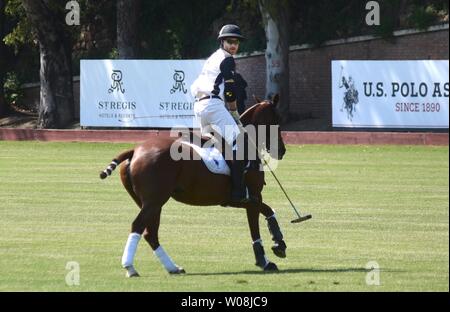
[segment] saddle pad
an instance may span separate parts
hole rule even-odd
[[[225,160],[223,156],[218,149],[214,147],[202,148],[196,145],[189,142],[182,142],[182,144],[185,144],[191,147],[199,154],[207,168],[213,173],[217,174],[230,175],[230,169]]]

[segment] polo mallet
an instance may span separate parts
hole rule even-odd
[[[306,214],[308,215],[301,216],[299,212],[287,194],[280,182],[271,168],[268,163],[262,155],[259,155],[262,160],[263,160],[265,165],[269,168],[269,170],[277,182],[286,197],[294,210],[297,216],[297,219],[291,220],[291,223],[299,223],[307,220],[312,218],[312,214]],[[248,139],[253,146],[258,150],[256,145],[250,135],[247,135]],[[243,131],[246,132],[245,128],[243,128],[243,126],[238,124],[239,128]]]
[[[299,223],[307,220],[312,218],[312,215],[310,214],[306,214],[308,215],[301,216],[299,212],[289,197],[278,179],[273,171],[270,167],[266,160],[263,158],[262,158],[265,164],[269,169],[269,170],[275,179],[286,197],[291,205],[297,216],[297,219],[291,220],[291,223]]]

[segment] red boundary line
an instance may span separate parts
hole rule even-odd
[[[341,131],[337,132],[293,131],[283,131],[282,135],[286,144],[330,144],[369,145],[373,144],[378,145],[428,145],[449,146],[449,133],[424,133],[384,132],[351,132]],[[12,140],[23,141],[27,140],[71,142],[75,141],[88,142],[130,142],[134,143],[141,142],[152,136],[170,136],[170,130],[46,130],[30,129],[2,128],[0,131],[0,140]]]

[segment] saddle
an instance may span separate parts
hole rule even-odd
[[[184,141],[190,142],[190,143],[198,145],[199,147],[203,147],[205,144],[205,143],[209,142],[214,138],[211,136],[205,136],[193,131],[189,131],[188,133],[179,132],[179,137]],[[200,143],[200,145],[197,144]]]
[[[193,131],[189,131],[189,133],[179,133],[179,136],[182,142],[192,147],[201,157],[206,166],[212,173],[230,175],[231,160],[226,160],[224,146],[226,144],[222,138],[222,142],[219,145],[214,136],[205,136]],[[259,170],[261,162],[260,158],[257,156],[256,160],[248,160],[245,171],[252,170]]]

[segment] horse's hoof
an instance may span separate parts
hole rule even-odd
[[[140,277],[140,275],[136,272],[131,274],[127,272],[126,275],[126,277],[131,278],[136,277]]]
[[[263,270],[266,271],[278,271],[278,268],[275,263],[271,262],[268,262],[264,268]]]
[[[126,277],[130,278],[135,277],[140,277],[140,276],[136,270],[131,266],[132,267],[128,267],[124,268],[126,269]]]
[[[184,274],[187,272],[181,267],[177,267],[177,270],[169,272],[169,274],[174,274],[172,275],[179,274]]]
[[[284,241],[279,241],[281,242],[276,242],[271,248],[273,252],[277,257],[284,258],[286,257],[286,245]]]

